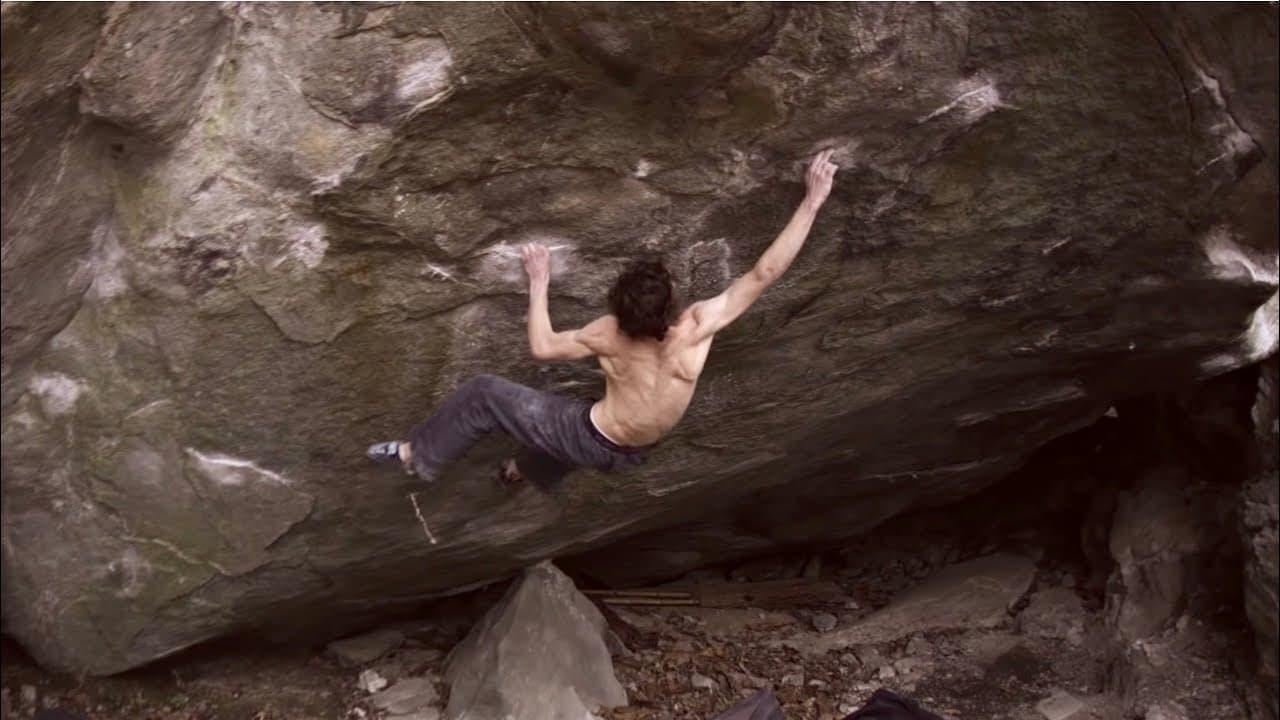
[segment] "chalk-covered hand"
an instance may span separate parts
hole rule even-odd
[[[531,285],[546,285],[549,281],[550,270],[549,265],[549,249],[541,243],[530,243],[522,246],[521,253],[525,270],[529,278]]]
[[[811,161],[806,173],[806,183],[807,189],[806,202],[816,208],[822,205],[826,201],[831,189],[834,175],[838,168],[830,159],[834,151],[830,149],[821,152]]]

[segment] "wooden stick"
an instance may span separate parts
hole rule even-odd
[[[606,597],[635,597],[658,598],[691,599],[691,593],[685,592],[655,591],[643,590],[586,590],[582,592],[587,596]]]
[[[695,606],[699,605],[697,600],[690,598],[659,598],[637,597],[604,597],[601,602],[611,605],[678,606]]]
[[[438,544],[436,538],[432,535],[416,501],[416,492],[409,495],[415,513],[422,526],[423,529],[426,536],[432,545]]]

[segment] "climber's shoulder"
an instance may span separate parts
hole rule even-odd
[[[681,347],[696,346],[704,344],[710,339],[709,334],[703,331],[704,326],[707,322],[706,317],[708,311],[705,307],[709,301],[702,301],[685,308],[675,322],[670,327],[668,331],[669,344]]]
[[[592,321],[577,331],[577,340],[588,347],[592,351],[597,354],[607,354],[616,346],[618,331],[619,333],[617,318],[611,314],[607,314]]]

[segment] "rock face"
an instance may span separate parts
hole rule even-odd
[[[614,675],[612,661],[604,641],[605,620],[592,603],[575,588],[572,581],[547,561],[528,569],[499,604],[492,608],[450,656],[446,677],[451,686],[446,716],[451,719],[500,720],[507,718],[564,718],[568,720],[588,720],[596,709],[627,705],[626,692]]]
[[[1280,717],[1280,700],[1277,696],[1278,673],[1277,664],[1280,653],[1280,600],[1277,596],[1280,586],[1280,448],[1280,428],[1278,424],[1280,397],[1280,362],[1274,357],[1263,364],[1256,401],[1252,409],[1255,439],[1259,450],[1256,465],[1242,493],[1241,514],[1245,560],[1244,573],[1244,602],[1246,614],[1255,632],[1261,697],[1271,718]]]
[[[1273,680],[1268,688],[1265,655],[1269,640],[1267,617],[1274,617],[1274,590],[1261,588],[1269,561],[1263,557],[1268,543],[1267,500],[1252,493],[1259,479],[1257,424],[1260,368],[1252,367],[1166,394],[1119,404],[1119,431],[1110,451],[1099,452],[1093,461],[1119,468],[1130,476],[1128,483],[1115,483],[1097,490],[1117,490],[1109,511],[1090,522],[1107,519],[1105,627],[1115,633],[1107,653],[1106,685],[1133,717],[1264,716],[1261,702],[1275,696]],[[1251,640],[1242,628],[1246,612],[1254,622],[1261,662],[1262,694],[1249,693],[1251,684],[1237,680],[1235,672],[1250,668]],[[1226,676],[1236,688],[1228,693],[1214,690]],[[1034,600],[1019,619],[1030,621]],[[1178,707],[1196,708],[1196,712],[1179,714]],[[1146,462],[1136,467],[1129,458]]]
[[[1078,595],[1072,587],[1055,587],[1039,591],[1032,596],[1028,605],[1018,616],[1019,629],[1022,634],[1035,637],[1062,638],[1074,645],[1080,645],[1084,639],[1086,614]]]
[[[631,579],[809,540],[851,536],[905,510],[946,503],[987,486],[1048,440],[1097,418],[1117,395],[1236,368],[1273,352],[1276,342],[1276,7],[685,5],[674,7],[543,5],[5,5],[3,12],[3,586],[4,628],[49,666],[111,674],[227,633],[340,627],[504,575],[545,557],[571,555],[600,578]],[[800,162],[827,146],[844,169],[808,245],[782,283],[719,339],[688,416],[642,470],[621,477],[577,473],[561,496],[505,491],[487,482],[497,447],[484,448],[419,499],[439,545],[428,545],[395,476],[367,466],[360,453],[368,441],[401,435],[459,382],[482,370],[564,393],[598,393],[599,375],[589,363],[535,367],[522,344],[524,295],[515,244],[538,239],[554,246],[553,312],[559,327],[590,320],[617,268],[639,249],[665,252],[690,298],[713,293],[751,265],[800,199]]]
[[[1164,468],[1149,473],[1134,490],[1122,494],[1116,508],[1110,543],[1115,566],[1109,586],[1108,618],[1120,638],[1129,642],[1155,634],[1176,620],[1187,602],[1186,593],[1191,582],[1187,575],[1190,558],[1205,550],[1207,533],[1224,525],[1213,503],[1204,503],[1205,497],[1189,488],[1191,484],[1185,474],[1173,468]]]

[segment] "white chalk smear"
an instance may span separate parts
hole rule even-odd
[[[426,274],[434,278],[448,281],[470,287],[476,287],[472,284],[458,279],[454,273],[443,267],[429,262],[423,264]]]
[[[325,237],[325,229],[323,224],[316,223],[294,232],[291,238],[292,244],[289,250],[290,254],[302,262],[307,268],[312,269],[318,266],[323,259],[329,245]]]
[[[1268,301],[1256,309],[1252,316],[1250,326],[1244,336],[1245,346],[1248,362],[1257,362],[1275,353],[1280,346],[1280,294],[1273,294]]]
[[[65,414],[74,407],[85,386],[79,381],[61,373],[51,373],[42,375],[36,375],[28,383],[28,387],[40,400],[41,407],[47,415],[54,416]]]
[[[234,471],[245,470],[256,473],[266,479],[284,485],[291,485],[292,481],[279,474],[261,467],[251,461],[220,454],[205,454],[189,447],[185,451],[198,461],[207,476],[223,485],[241,485],[244,481],[243,473]],[[231,472],[221,469],[230,468]]]
[[[529,243],[539,243],[547,247],[549,254],[550,273],[552,277],[562,275],[567,268],[575,248],[571,242],[567,242],[565,238],[537,233],[532,233],[525,236],[523,242],[502,242],[486,248],[480,254],[485,256],[480,273],[482,277],[494,278],[502,282],[518,282],[523,278],[521,250],[522,246]]]
[[[1042,255],[1048,255],[1057,249],[1071,242],[1071,238],[1063,238],[1051,243],[1042,250]]]
[[[987,114],[997,108],[1005,106],[1001,101],[1000,94],[992,81],[984,85],[962,93],[946,104],[936,109],[927,115],[919,119],[917,123],[924,123],[945,114],[958,107],[963,108],[971,120]]]
[[[1237,348],[1217,353],[1202,361],[1199,366],[1200,370],[1209,375],[1216,375],[1255,363],[1275,353],[1280,345],[1280,294],[1273,294],[1269,300],[1255,310],[1251,317],[1249,327],[1239,336]]]
[[[451,54],[442,40],[432,39],[425,42],[421,58],[404,66],[399,72],[396,93],[399,100],[416,103],[435,97],[448,88],[452,61]]]
[[[1247,277],[1251,282],[1275,285],[1280,281],[1280,261],[1264,264],[1255,258],[1235,241],[1229,229],[1223,226],[1217,226],[1208,231],[1202,242],[1202,248],[1213,269],[1214,276],[1227,279]]]
[[[521,243],[516,245],[504,244],[496,245],[486,250],[484,254],[497,255],[503,257],[521,258],[520,246],[525,243]],[[565,249],[572,247],[566,244],[547,244],[547,249],[552,252]]]

